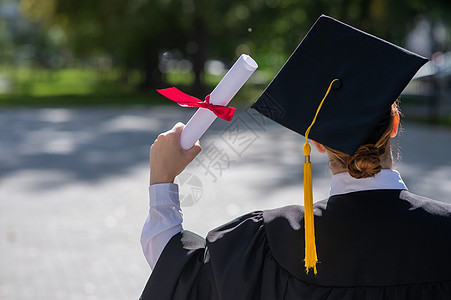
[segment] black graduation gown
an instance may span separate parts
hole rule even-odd
[[[183,231],[170,240],[159,259],[141,296],[142,300],[191,299],[203,300],[276,299],[338,299],[342,300],[359,299],[428,299],[432,300],[451,299],[451,205],[442,203],[399,190],[372,190],[333,196],[326,200],[314,204],[316,238],[319,262],[317,275],[306,274],[303,262],[304,250],[303,208],[299,206],[289,206],[273,210],[253,212],[238,218],[210,232],[205,240],[194,233]]]

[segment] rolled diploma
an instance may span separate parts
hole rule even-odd
[[[211,93],[210,96],[210,103],[213,104],[226,106],[258,67],[257,63],[248,55],[242,54],[239,58]],[[203,108],[199,108],[195,114],[190,119],[183,130],[180,137],[180,142],[183,149],[186,150],[190,149],[205,132],[217,117],[214,113],[207,109]]]

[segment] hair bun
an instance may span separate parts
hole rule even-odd
[[[347,165],[348,172],[352,177],[357,178],[365,178],[372,177],[381,171],[382,168],[380,160],[380,155],[384,154],[385,150],[383,147],[379,148],[372,144],[367,144],[359,147],[355,154],[351,157],[349,162]]]

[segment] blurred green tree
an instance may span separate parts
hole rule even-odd
[[[66,31],[72,51],[79,57],[86,57],[95,53],[107,53],[113,57],[115,64],[121,67],[126,79],[129,70],[136,69],[141,71],[143,75],[141,87],[150,89],[164,84],[164,76],[159,67],[161,54],[168,50],[177,49],[192,62],[194,77],[193,90],[202,91],[204,66],[208,58],[217,58],[229,64],[241,53],[250,53],[263,68],[268,67],[278,69],[283,62],[300,41],[313,22],[323,13],[402,45],[404,37],[419,15],[449,21],[451,8],[451,2],[447,0],[431,0],[427,2],[419,0],[250,0],[246,2],[235,0],[224,1],[214,0],[96,0],[21,0],[23,9],[34,20],[47,24],[58,24]]]

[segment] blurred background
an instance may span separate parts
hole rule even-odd
[[[148,150],[157,135],[179,121],[186,123],[195,110],[182,108],[155,93],[155,89],[175,86],[199,98],[208,94],[242,53],[251,55],[260,66],[231,103],[239,108],[231,124],[218,119],[202,139],[203,151],[178,180],[184,205],[185,227],[204,235],[211,229],[245,212],[302,202],[301,137],[259,116],[247,108],[260,94],[321,14],[326,14],[427,57],[431,60],[420,70],[401,96],[401,108],[404,113],[404,132],[394,143],[399,159],[396,165],[411,191],[450,203],[451,183],[451,63],[451,2],[447,0],[251,0],[247,1],[167,0],[0,0],[0,299],[138,299],[150,273],[139,244],[139,234],[148,210]],[[315,201],[327,197],[330,177],[325,157],[314,154],[314,179]]]
[[[451,36],[450,32],[451,4],[445,0],[420,1],[394,0],[347,0],[325,1],[262,0],[240,1],[166,0],[156,1],[134,0],[129,1],[111,0],[90,1],[86,0],[1,0],[0,8],[0,106],[79,105],[106,104],[145,104],[162,102],[161,98],[150,92],[159,87],[175,85],[200,95],[210,91],[240,54],[250,54],[261,66],[249,85],[237,99],[246,103],[253,101],[263,87],[276,73],[319,15],[324,13],[430,58],[431,62],[420,75],[425,78],[408,92],[420,97],[421,102],[429,102],[435,111],[429,111],[436,118],[444,117],[439,108],[449,86]]]

